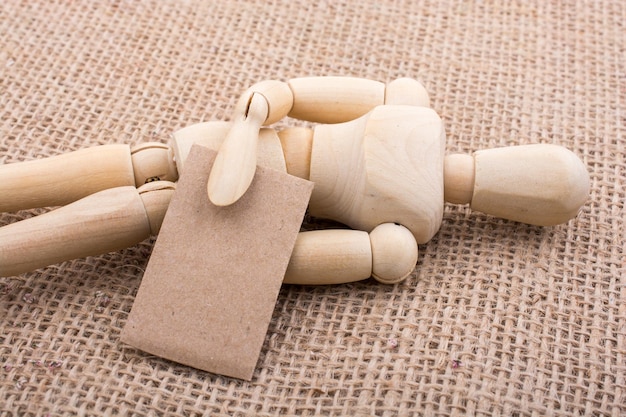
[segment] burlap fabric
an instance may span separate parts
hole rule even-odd
[[[97,144],[166,141],[171,131],[201,121],[226,119],[241,92],[256,81],[314,75],[348,75],[387,81],[404,75],[422,80],[447,128],[449,153],[511,144],[544,142],[568,146],[590,167],[591,197],[577,218],[562,226],[541,228],[501,220],[456,206],[446,206],[443,227],[431,242],[422,246],[414,275],[401,285],[385,286],[372,281],[327,287],[286,286],[282,289],[253,381],[248,383],[198,371],[129,348],[118,342],[152,248],[153,240],[116,253],[70,261],[16,277],[0,278],[0,416],[121,415],[465,415],[624,415],[626,411],[626,274],[624,251],[626,56],[626,8],[622,1],[361,1],[357,2],[307,1],[30,1],[0,1],[0,162],[5,164],[55,155]],[[40,213],[35,210],[0,215],[3,225]]]

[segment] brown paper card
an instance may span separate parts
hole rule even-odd
[[[206,187],[215,152],[197,145],[191,151],[171,202],[130,314],[121,338],[123,342],[155,355],[210,372],[250,380],[259,357],[278,294],[313,187],[312,183],[283,173],[259,167],[250,188],[239,201],[229,207],[216,207],[208,199]]]

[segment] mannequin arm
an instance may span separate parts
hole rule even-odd
[[[170,151],[168,146],[158,143],[146,143],[134,148],[121,144],[97,146],[43,159],[11,164],[0,165],[0,212],[9,212],[32,208],[62,206],[99,191],[111,188],[125,186],[141,186],[146,182],[157,180],[176,181],[178,174],[172,158],[168,156]]]
[[[219,206],[226,206],[234,203],[245,193],[252,181],[257,166],[256,153],[256,144],[260,126],[271,124],[287,116],[314,122],[331,124],[345,122],[360,118],[377,106],[390,105],[429,106],[429,99],[425,89],[418,81],[402,77],[387,84],[371,80],[352,77],[306,77],[293,79],[286,82],[268,80],[255,84],[243,93],[235,108],[232,128],[220,148],[207,185],[207,191],[210,201]]]
[[[429,96],[420,82],[409,78],[401,78],[385,84],[377,81],[352,77],[306,77],[292,79],[285,82],[270,80],[259,82],[244,92],[235,108],[232,123],[212,122],[221,133],[219,139],[211,138],[211,147],[217,150],[222,144],[226,144],[217,161],[216,176],[211,175],[215,203],[224,204],[235,200],[245,191],[254,173],[257,162],[257,142],[261,125],[269,125],[287,116],[319,123],[334,123],[345,122],[362,116],[376,106],[386,104],[399,104],[415,106],[429,106]],[[96,192],[110,188],[133,185],[137,187],[154,180],[176,181],[181,167],[180,157],[176,162],[171,148],[161,143],[146,143],[131,149],[128,145],[102,145],[44,159],[11,164],[0,165],[0,212],[10,212],[31,208],[62,206]],[[265,155],[259,155],[259,162],[263,161]],[[178,148],[175,139],[172,148]],[[260,153],[268,153],[259,148]]]
[[[570,151],[560,146],[544,144],[534,144],[481,150],[472,155],[447,155],[444,161],[444,197],[446,201],[458,204],[469,204],[472,209],[506,219],[541,226],[551,226],[567,222],[576,215],[589,196],[590,182],[586,167],[578,157]]]
[[[166,182],[155,182],[138,189],[132,186],[118,187],[96,193],[68,205],[33,218],[17,222],[0,228],[0,276],[11,276],[63,261],[122,249],[136,244],[158,232],[174,189],[173,184]]]
[[[0,276],[10,276],[15,275],[67,260],[119,250],[136,244],[150,236],[158,233],[174,189],[173,184],[166,182],[153,182],[137,189],[130,186],[120,187],[102,191],[45,214],[0,228]],[[390,223],[381,225],[369,233],[352,230],[327,230],[300,232],[285,277],[285,283],[314,285],[343,283],[366,279],[371,276],[384,283],[396,283],[408,277],[413,270],[417,261],[418,246],[410,231],[402,226]]]

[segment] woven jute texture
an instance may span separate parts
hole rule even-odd
[[[447,152],[471,152],[482,148],[527,143],[555,143],[572,149],[588,165],[591,181],[590,198],[576,218],[561,226],[541,228],[503,220],[447,204],[440,232],[420,250],[416,271],[402,284],[387,286],[372,281],[324,287],[283,286],[252,382],[244,382],[196,370],[146,354],[118,342],[155,240],[117,252],[65,262],[19,276],[0,278],[0,416],[321,415],[350,416],[459,415],[532,416],[626,415],[626,270],[625,266],[626,92],[626,7],[622,0],[564,1],[300,1],[93,1],[3,0],[0,4],[0,163],[7,164],[42,158],[100,144],[167,142],[172,131],[200,121],[227,120],[240,93],[257,81],[316,75],[356,76],[387,82],[403,75],[421,80],[431,95],[431,106],[444,118],[447,134]],[[38,215],[42,209],[0,214],[0,226]]]

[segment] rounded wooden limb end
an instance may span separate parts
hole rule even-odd
[[[237,107],[246,106],[254,93],[259,94],[263,96],[267,102],[268,108],[266,118],[262,125],[269,125],[283,119],[292,109],[294,100],[292,91],[287,83],[275,80],[266,80],[255,84],[243,93]]]
[[[245,108],[237,108],[232,126],[221,145],[211,170],[207,186],[208,197],[212,203],[218,206],[227,206],[236,202],[246,192],[252,181],[256,171],[258,142],[260,129],[268,113],[268,103],[265,97],[257,93],[253,93]]]
[[[417,262],[418,252],[418,245],[413,235],[406,227],[392,223],[386,223],[378,226],[370,233],[370,239],[372,251],[372,275],[377,281],[387,284],[393,284],[401,282],[409,276],[413,271]]]
[[[590,179],[585,165],[574,153],[560,146],[549,144],[532,144],[483,150],[475,153],[475,182],[471,205],[472,209],[510,220],[541,226],[551,226],[564,223],[576,216],[582,206],[589,197],[590,187]]]
[[[410,78],[400,78],[387,83],[385,91],[385,99],[384,104],[389,105],[406,105],[426,107],[430,107],[430,101],[428,93],[423,85],[417,80]]]

